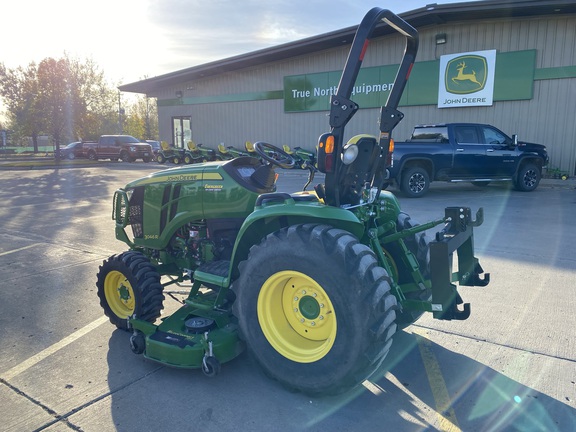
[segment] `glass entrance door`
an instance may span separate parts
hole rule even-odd
[[[191,126],[191,121],[190,117],[173,117],[173,130],[174,146],[177,148],[187,148],[187,144],[191,139],[192,135]]]

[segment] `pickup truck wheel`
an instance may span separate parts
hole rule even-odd
[[[430,239],[425,232],[421,232],[404,238],[404,244],[416,258],[423,278],[428,279],[430,276]],[[403,250],[396,243],[386,244],[385,255],[392,259],[392,264],[396,271],[397,282],[401,284],[411,280],[411,270],[401,265],[404,254]],[[404,328],[418,320],[423,315],[423,311],[413,310],[396,311],[397,318],[396,322],[400,328]],[[413,291],[404,293],[407,300],[429,301],[431,298],[431,290],[422,285],[418,291]],[[407,213],[401,212],[397,219],[396,225],[398,231],[411,228],[420,224],[410,218]]]
[[[290,389],[311,395],[338,394],[358,384],[371,375],[380,365],[389,351],[396,328],[395,319],[396,299],[390,292],[389,275],[378,264],[374,253],[348,232],[325,225],[306,224],[291,226],[270,234],[250,250],[248,259],[239,264],[240,278],[233,285],[238,297],[234,305],[234,313],[238,317],[241,334],[252,354],[268,375]]]
[[[134,162],[134,159],[132,157],[131,158],[127,152],[122,152],[120,155],[120,159],[124,162]]]
[[[88,159],[92,161],[96,161],[97,159],[97,155],[95,151],[92,150],[88,152]]]
[[[67,159],[72,160],[76,159],[75,158],[75,157],[74,153],[70,153],[67,155]]]
[[[539,169],[536,165],[531,163],[527,163],[520,168],[514,183],[515,188],[520,191],[526,192],[535,190],[539,184],[541,177],[541,173]]]
[[[406,169],[406,171],[401,174],[401,183],[400,187],[402,191],[407,197],[414,198],[423,196],[427,193],[430,186],[430,181],[428,173],[424,168],[417,166]]]
[[[149,157],[144,157],[143,160],[144,163],[149,163],[151,160],[151,158]]]
[[[139,252],[129,251],[118,255],[114,255],[104,261],[99,268],[96,285],[98,297],[105,314],[116,327],[128,331],[128,317],[135,317],[152,323],[160,314],[164,297],[159,274],[146,256]]]

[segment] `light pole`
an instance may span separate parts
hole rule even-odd
[[[121,93],[122,92],[118,91],[118,117],[119,133],[122,134],[123,132],[123,116],[125,112],[124,108],[121,105]]]

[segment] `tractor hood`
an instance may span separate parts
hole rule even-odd
[[[126,185],[125,189],[132,189],[139,186],[142,186],[151,184],[171,182],[185,182],[201,180],[205,178],[204,173],[218,173],[219,169],[218,169],[224,162],[207,162],[205,163],[200,163],[187,166],[171,168],[156,172],[131,182]],[[222,179],[222,175],[217,175],[218,179]],[[214,177],[214,175],[210,175],[209,177]]]

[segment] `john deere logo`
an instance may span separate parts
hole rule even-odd
[[[484,89],[486,82],[488,68],[486,58],[478,55],[466,55],[452,59],[447,63],[445,71],[445,88],[449,93],[458,94],[468,94],[477,92]]]

